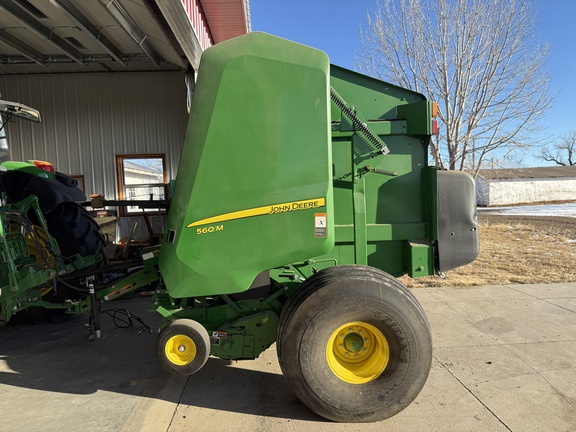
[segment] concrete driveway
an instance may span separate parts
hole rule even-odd
[[[171,376],[159,369],[154,352],[155,333],[150,333],[139,324],[127,329],[116,329],[111,317],[103,319],[105,339],[89,342],[86,338],[85,317],[74,317],[64,322],[36,325],[13,325],[0,327],[0,430],[43,431],[212,431],[408,431],[515,431],[576,431],[576,283],[565,284],[497,286],[464,288],[416,289],[415,293],[429,317],[435,343],[433,367],[427,384],[415,402],[399,415],[383,422],[367,424],[339,424],[328,422],[312,413],[293,396],[281,375],[273,347],[255,361],[229,362],[211,358],[201,372],[188,378]],[[109,307],[128,307],[155,330],[160,318],[144,311],[149,299],[136,299],[112,303]]]

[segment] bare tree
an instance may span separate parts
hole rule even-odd
[[[368,26],[362,32],[362,50],[360,66],[364,72],[418,91],[438,102],[440,133],[432,142],[431,153],[437,166],[454,170],[469,169],[476,173],[487,159],[496,164],[520,148],[527,148],[539,127],[539,117],[551,104],[549,93],[549,77],[543,67],[549,50],[535,40],[535,13],[529,0],[384,0],[376,3],[376,12],[367,14]]]
[[[561,166],[576,166],[576,130],[571,130],[569,132],[559,136],[559,141],[551,146],[551,149],[547,147],[543,148],[537,157],[545,161],[554,163]]]

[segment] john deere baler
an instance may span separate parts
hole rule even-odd
[[[166,369],[189,374],[201,369],[210,354],[227,359],[254,358],[276,341],[280,365],[290,387],[302,401],[319,414],[335,421],[371,421],[387,418],[407,406],[421,390],[428,375],[433,351],[428,321],[416,299],[394,276],[405,274],[415,277],[430,275],[473,261],[478,251],[474,185],[467,174],[442,171],[427,165],[429,140],[435,132],[436,107],[422,95],[330,64],[326,55],[320,51],[262,33],[252,33],[209,48],[202,57],[190,119],[159,262],[163,282],[151,307],[167,319],[157,343],[159,357]]]
[[[90,267],[100,255],[75,260],[63,270],[54,263],[65,263],[34,197],[18,203],[3,193],[0,211],[0,267],[7,271],[0,288],[0,320],[33,306],[78,313],[89,312],[98,337],[100,304],[145,286],[156,285],[150,309],[165,317],[156,344],[159,361],[169,371],[190,375],[202,368],[210,355],[226,359],[253,359],[275,342],[280,366],[292,391],[311,409],[330,420],[367,422],[389,418],[410,404],[425,385],[432,359],[432,343],[427,317],[412,293],[394,277],[405,274],[416,277],[443,272],[472,261],[479,251],[473,179],[466,174],[439,170],[427,165],[429,141],[435,132],[436,107],[422,95],[330,64],[324,52],[262,33],[253,33],[210,47],[202,56],[188,128],[162,246],[142,251],[142,269],[103,288],[88,277],[89,298],[44,302],[40,295],[62,274]],[[34,211],[36,224],[25,217]]]

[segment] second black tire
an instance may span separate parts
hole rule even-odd
[[[105,241],[98,225],[86,210],[74,202],[63,202],[57,206],[55,210],[45,215],[48,231],[58,244],[62,256],[66,259],[73,259],[76,254],[85,257],[99,253],[103,255]],[[55,303],[59,303],[70,299],[75,300],[85,298],[88,292],[82,290],[75,290],[67,285],[78,285],[80,281],[72,279],[68,284],[58,283],[56,292],[50,292],[45,296],[45,300]]]
[[[53,236],[60,248],[60,251],[63,257],[70,258],[77,254],[84,256],[101,253],[105,245],[105,242],[98,225],[85,209],[74,202],[63,202],[56,207],[53,211],[45,215],[49,233]]]
[[[418,395],[426,382],[430,369],[432,357],[432,341],[428,321],[417,301],[398,280],[382,271],[366,266],[338,266],[321,271],[304,282],[289,299],[283,309],[278,330],[277,348],[280,365],[288,384],[301,401],[318,414],[330,420],[342,422],[368,422],[386,419],[406,408]]]

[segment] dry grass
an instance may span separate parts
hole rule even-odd
[[[405,276],[401,278],[402,282],[409,287],[495,285],[570,282],[576,282],[576,272],[574,268],[576,261],[576,219],[549,217],[530,217],[482,215],[479,221],[480,245],[480,254],[474,262],[466,266],[447,272],[445,278],[431,277],[412,279]]]

